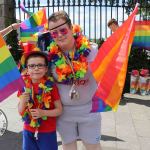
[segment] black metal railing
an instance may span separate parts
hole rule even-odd
[[[23,0],[23,2],[25,6],[29,11],[34,12],[38,11],[41,8],[46,7],[47,12],[47,16],[48,16],[55,11],[64,10],[68,13],[71,19],[73,24],[80,24],[83,29],[84,34],[88,36],[91,39],[97,39],[104,38],[108,37],[111,33],[110,29],[108,29],[107,24],[107,23],[111,18],[115,18],[118,22],[120,25],[125,20],[126,20],[128,16],[133,9],[135,5],[136,1],[140,3],[138,19],[141,20],[141,19],[145,19],[149,20],[150,18],[150,0],[41,0],[43,1],[37,0]],[[26,17],[26,15],[21,11],[19,6],[20,2],[20,0],[16,0],[16,18],[21,21],[23,21]]]

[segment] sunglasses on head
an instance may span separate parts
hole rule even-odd
[[[68,29],[65,27],[54,31],[50,31],[50,33],[52,37],[53,38],[57,38],[59,36],[59,32],[61,35],[66,35],[68,33]]]

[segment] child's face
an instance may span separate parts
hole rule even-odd
[[[33,58],[29,58],[27,64],[27,69],[29,76],[30,74],[30,78],[31,78],[33,83],[39,82],[40,79],[47,73],[48,69],[48,68],[45,63],[45,59],[41,57],[35,57]]]

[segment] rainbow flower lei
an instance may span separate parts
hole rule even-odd
[[[38,87],[38,93],[36,94],[34,93],[31,79],[30,80],[29,76],[24,76],[23,78],[25,82],[26,86],[26,92],[29,92],[30,94],[30,99],[28,103],[28,105],[25,111],[21,114],[22,116],[23,121],[27,124],[28,124],[32,127],[36,128],[40,127],[40,126],[42,122],[42,120],[47,120],[47,117],[45,116],[41,118],[35,119],[33,119],[30,113],[29,109],[34,108],[34,103],[35,103],[33,99],[36,98],[38,102],[38,108],[43,109],[45,110],[50,108],[51,96],[51,92],[50,92],[52,89],[53,84],[52,79],[51,77],[46,77],[46,76],[41,79]]]
[[[88,63],[86,58],[89,54],[91,52],[90,45],[89,41],[88,40],[82,33],[81,29],[79,25],[73,25],[73,35],[75,39],[75,42],[76,50],[74,54],[71,54],[71,52],[68,53],[67,56],[72,63],[75,74],[75,76],[72,72],[71,68],[69,64],[67,64],[65,56],[63,55],[61,50],[58,46],[54,40],[53,40],[47,48],[49,56],[51,60],[51,65],[54,64],[56,68],[55,71],[57,74],[58,78],[58,82],[67,83],[71,80],[75,79],[79,79],[84,77],[88,69]]]

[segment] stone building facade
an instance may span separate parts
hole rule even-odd
[[[3,29],[9,25],[16,21],[15,18],[15,0],[0,0],[0,30]]]

